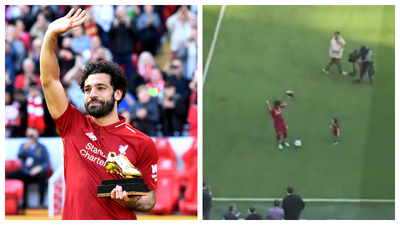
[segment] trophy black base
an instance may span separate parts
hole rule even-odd
[[[128,196],[147,196],[148,194],[148,185],[144,184],[144,180],[140,178],[127,178],[123,179],[102,180],[102,185],[98,186],[97,191],[97,197],[111,197],[111,193],[114,188],[118,185],[121,186],[123,191],[126,191]]]

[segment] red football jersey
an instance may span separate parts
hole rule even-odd
[[[142,177],[150,190],[157,189],[157,166],[158,156],[157,149],[153,140],[149,137],[137,130],[126,124],[125,117],[119,116],[119,122],[106,126],[100,126],[94,122],[90,116],[86,116],[69,103],[67,109],[61,117],[54,120],[63,140],[64,152],[65,198],[62,219],[69,220],[73,219],[82,220],[109,220],[113,219],[124,220],[135,220],[136,216],[134,212],[111,198],[101,198],[97,197],[97,186],[101,185],[101,180],[116,179],[122,179],[121,175],[113,174],[106,172],[105,163],[107,156],[110,151],[114,152],[118,155],[125,155],[130,161],[135,166],[142,172]]]
[[[337,124],[333,124],[332,127],[332,131],[334,135],[338,135],[339,133],[339,125]]]
[[[285,124],[285,122],[282,115],[282,108],[285,106],[276,106],[272,108],[270,112],[272,117],[274,121],[275,126],[276,125]]]

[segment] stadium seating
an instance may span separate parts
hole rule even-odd
[[[190,171],[187,172],[188,176],[187,177],[188,184],[185,191],[184,198],[179,203],[179,209],[182,214],[191,215],[197,215],[197,193],[198,189],[197,184],[197,155],[195,158],[196,165],[191,167]]]
[[[158,170],[158,175],[157,173],[158,178],[157,183],[158,183],[157,192],[157,199],[156,204],[154,208],[150,214],[164,214],[162,215],[170,214],[174,212],[179,198],[180,193],[179,186],[179,181],[180,177],[179,174],[174,173],[167,170]]]
[[[20,159],[7,159],[9,160],[5,160],[5,175],[6,177],[8,173],[12,171],[20,169],[22,165],[22,163]]]
[[[183,172],[183,175],[181,180],[181,184],[182,186],[186,186],[188,181],[187,181],[188,176],[190,176],[190,172],[192,168],[192,167],[196,166],[197,168],[197,139],[194,139],[192,144],[189,150],[184,153],[182,157],[184,161],[185,165]],[[196,163],[195,161],[196,159]]]
[[[22,200],[23,196],[24,184],[21,180],[11,179],[5,179],[5,215],[14,215],[18,214],[18,209],[19,201]]]

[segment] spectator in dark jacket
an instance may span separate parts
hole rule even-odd
[[[174,82],[170,80],[166,80],[164,88],[164,98],[159,98],[159,103],[162,109],[162,113],[163,129],[164,136],[181,136],[184,124],[186,120],[187,109],[186,105],[185,100],[176,90],[176,86]]]
[[[30,182],[34,181],[39,183],[40,200],[39,205],[43,207],[43,203],[46,185],[47,173],[49,166],[49,155],[47,150],[45,146],[38,142],[39,134],[38,130],[33,127],[28,128],[26,133],[27,139],[25,143],[21,145],[19,150],[18,157],[22,162],[22,168],[18,170],[10,172],[7,176],[8,179],[18,179],[24,181],[24,199],[23,203],[22,208],[26,208],[28,196],[27,187]]]
[[[255,208],[251,206],[252,207],[249,207],[248,213],[249,213],[247,217],[246,216],[245,220],[262,220],[262,216],[258,213],[257,214]]]
[[[137,122],[136,128],[142,132],[149,136],[156,136],[156,125],[159,121],[160,115],[159,110],[156,99],[149,96],[147,87],[144,85],[142,85],[137,88],[138,103],[137,101],[133,106],[133,109],[131,115],[133,120]]]
[[[299,220],[301,212],[305,209],[305,204],[303,200],[300,196],[293,193],[294,191],[295,190],[291,187],[287,187],[287,196],[284,197],[282,203],[282,208],[284,211],[284,219],[287,220]]]
[[[136,27],[135,22],[128,15],[126,11],[126,6],[122,5],[118,5],[115,10],[115,18],[109,33],[113,43],[112,53],[114,54],[114,61],[120,65],[123,64],[125,67],[125,69],[128,79],[132,76],[133,71],[133,67],[131,59],[131,54],[134,53],[135,48],[136,36],[135,31],[136,33]]]

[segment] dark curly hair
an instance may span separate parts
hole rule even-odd
[[[119,89],[121,89],[123,93],[122,94],[122,98],[116,102],[118,106],[122,101],[128,91],[128,81],[127,77],[123,71],[119,66],[119,65],[111,61],[101,60],[102,61],[98,61],[92,62],[87,66],[83,69],[82,73],[83,73],[79,81],[80,89],[81,87],[82,92],[84,92],[84,90],[85,82],[89,75],[100,73],[104,73],[110,75],[111,79],[110,78],[110,83],[113,87],[114,88],[114,92]]]

